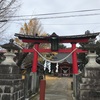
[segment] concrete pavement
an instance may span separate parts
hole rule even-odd
[[[64,77],[59,77],[61,78],[57,77],[54,77],[46,76],[46,89],[45,100],[73,100],[72,97],[71,82],[74,80],[72,78]],[[39,94],[37,95],[33,98],[29,99],[32,100],[39,100]]]

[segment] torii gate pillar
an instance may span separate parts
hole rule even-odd
[[[75,50],[72,54],[72,58],[73,66],[73,74],[78,74],[78,70],[77,57],[77,53],[75,49],[76,49],[76,43],[72,43],[72,51]]]
[[[33,68],[32,66],[32,72],[37,72],[37,68],[38,60],[38,53],[36,51],[32,54],[34,55],[33,60],[33,66],[32,64]],[[38,43],[34,45],[34,47],[38,52],[39,46],[39,44]]]

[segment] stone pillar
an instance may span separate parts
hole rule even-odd
[[[96,64],[96,57],[97,57],[96,53],[91,53],[89,52],[88,56],[87,54],[88,60],[88,62],[85,67],[82,79],[82,83],[80,83],[80,87],[79,100],[100,100],[100,66],[97,62]]]
[[[77,100],[78,100],[79,94],[79,85],[81,81],[82,75],[82,73],[81,72],[77,73],[79,74],[73,75],[73,95],[76,99]]]
[[[5,53],[6,58],[5,61],[3,61],[0,65],[0,100],[25,100],[24,97],[24,80],[22,80],[22,75],[20,74],[20,70],[18,66],[17,66],[13,60],[13,57],[16,56],[12,53],[8,52],[9,53]]]
[[[35,72],[36,73],[31,73],[32,77],[32,84],[33,86],[31,88],[34,94],[36,91],[37,79],[36,81],[37,77],[37,73]]]

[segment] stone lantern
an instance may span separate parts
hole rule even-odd
[[[19,67],[17,66],[13,59],[15,56],[14,52],[12,51],[17,50],[19,50],[18,45],[17,47],[14,43],[13,45],[13,40],[11,39],[9,43],[3,45],[0,47],[7,49],[8,52],[4,54],[6,58],[0,65],[0,100],[25,100],[24,91],[24,80],[22,79],[22,75],[21,75]]]
[[[94,39],[90,39],[88,44],[84,45],[83,49],[84,48],[86,50],[88,50],[88,52],[87,56],[88,62],[85,66],[84,71],[85,69],[85,76],[87,74],[86,69],[91,68],[99,68],[100,70],[100,63],[99,65],[96,61],[96,59],[98,55],[96,54],[96,50],[100,48],[100,46],[96,44],[95,43]]]
[[[8,51],[3,55],[7,58],[0,64],[7,65],[16,65],[16,64],[13,59],[16,55],[14,54],[14,50],[18,50],[19,52],[20,48],[12,42],[14,42],[14,40],[12,39],[10,39],[10,42],[6,44],[2,45],[1,46],[1,47],[6,49]]]
[[[85,66],[82,78],[82,82],[80,83],[80,87],[79,100],[99,100],[100,98],[100,77],[99,79],[100,73],[100,64],[97,63],[96,60],[97,55],[96,52],[97,49],[100,48],[100,46],[95,44],[94,40],[92,39],[90,39],[89,43],[83,46],[85,47],[82,47],[86,50],[88,50],[87,59],[88,57],[88,62]]]

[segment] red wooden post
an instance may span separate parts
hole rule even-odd
[[[45,100],[45,92],[46,84],[46,80],[41,80],[40,85],[40,100]]]
[[[32,71],[32,72],[36,72],[37,70],[38,58],[38,54],[35,50],[33,60]],[[39,44],[36,44],[35,43],[34,47],[38,52]]]
[[[77,59],[77,55],[76,51],[73,52],[72,54],[73,66],[73,74],[78,74],[78,66],[77,61],[78,63]],[[75,49],[76,47],[76,43],[72,43],[72,50],[75,50]]]

